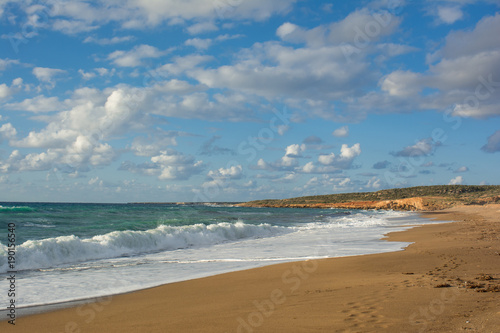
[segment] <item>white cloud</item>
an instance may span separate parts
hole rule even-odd
[[[192,35],[200,34],[202,33],[206,33],[219,30],[218,29],[218,27],[212,22],[200,22],[202,23],[197,23],[187,28],[187,31]]]
[[[189,55],[182,57],[174,57],[172,62],[164,65],[158,69],[159,73],[163,73],[164,72],[171,75],[180,75],[186,71],[195,69],[199,65],[210,61],[214,59],[212,56],[204,55]]]
[[[13,65],[16,65],[20,63],[19,60],[14,60],[6,58],[7,59],[0,59],[0,71],[2,71],[9,67]]]
[[[386,11],[371,12],[367,7],[353,12],[343,19],[339,21],[326,25],[319,26],[308,30],[291,23],[287,22],[283,24],[277,29],[276,33],[282,40],[297,43],[305,43],[312,47],[319,47],[327,45],[342,45],[347,44],[351,46],[363,44],[364,48],[368,44],[376,42],[385,36],[392,34],[397,28],[401,22],[399,18]],[[359,49],[354,52],[361,51]]]
[[[350,178],[346,178],[344,179],[341,181],[340,181],[338,185],[342,187],[343,187],[349,184],[350,182],[351,184],[351,180]]]
[[[75,20],[55,19],[52,24],[52,29],[61,32],[65,34],[72,35],[84,32],[88,32],[90,31],[97,30],[100,26],[88,24],[90,22]]]
[[[391,154],[395,156],[411,157],[426,156],[432,154],[436,148],[441,144],[438,142],[434,142],[431,138],[427,138],[418,141],[415,145],[405,147],[403,150]]]
[[[15,138],[17,134],[17,130],[13,127],[11,123],[5,123],[7,124],[3,124],[0,128],[0,144],[4,139],[9,140],[15,139]]]
[[[489,137],[488,138],[487,144],[484,145],[481,149],[486,152],[491,153],[500,152],[500,130],[498,130]]]
[[[361,148],[359,143],[357,143],[350,147],[346,144],[343,144],[341,148],[340,161],[352,161],[353,159],[361,154]]]
[[[422,78],[419,74],[409,71],[396,71],[391,73],[382,79],[381,80],[381,89],[389,93],[390,95],[400,97],[406,97],[413,96],[419,93],[422,88]]]
[[[469,168],[465,166],[461,166],[463,167],[460,167],[453,172],[457,173],[461,173],[469,171]]]
[[[287,23],[283,23],[278,29],[277,28],[276,35],[282,39],[286,39],[287,36],[291,34],[295,31],[299,29],[300,29],[300,27],[296,25],[289,22],[285,22]]]
[[[167,146],[177,146],[177,137],[183,134],[176,131],[159,131],[151,136],[145,137],[141,136],[134,139],[131,145],[131,149],[134,154],[138,156],[146,156],[150,157],[155,155],[159,155]]]
[[[235,165],[237,166],[232,166],[228,168],[220,168],[216,170],[210,170],[208,173],[208,177],[212,178],[213,179],[241,179],[243,176],[243,169],[241,165]]]
[[[195,161],[194,157],[185,155],[181,153],[171,150],[162,152],[160,155],[151,157],[152,162],[160,166],[160,173],[158,177],[161,180],[184,180],[188,179],[192,176],[200,173],[204,168],[203,161]]]
[[[26,99],[21,102],[15,103],[6,104],[5,108],[12,110],[27,111],[38,113],[41,112],[60,111],[67,105],[62,102],[56,97],[47,97],[40,95],[30,99]]]
[[[109,23],[116,23],[127,29],[141,29],[154,27],[165,23],[169,25],[180,24],[184,25],[191,24],[190,30],[195,33],[206,31],[207,27],[195,25],[205,22],[232,20],[264,20],[274,15],[288,11],[297,0],[255,0],[227,1],[187,0],[183,1],[173,0],[158,1],[154,0],[134,0],[118,2],[114,0],[105,0],[91,3],[80,0],[68,1],[44,2],[29,6],[22,2],[18,2],[19,9],[25,12],[33,26],[37,28],[33,33],[43,28],[55,30],[65,34],[71,35],[95,30]],[[90,39],[86,42],[94,42],[104,45],[108,45],[122,42],[124,37]],[[52,20],[43,20],[48,15]],[[28,38],[33,37],[32,33]]]
[[[122,50],[115,51],[108,55],[108,60],[113,61],[116,65],[124,67],[134,67],[141,66],[143,59],[152,58],[158,58],[168,53],[168,51],[161,51],[153,46],[143,44],[141,45],[135,46],[132,50],[128,51],[120,51]]]
[[[94,78],[98,75],[96,73],[90,72],[85,72],[84,70],[80,69],[79,68],[78,72],[82,77],[85,80],[89,80]]]
[[[67,71],[59,69],[42,67],[35,67],[32,71],[32,72],[36,77],[39,81],[53,84],[53,78],[59,75],[62,75],[67,73]]]
[[[90,36],[85,38],[83,42],[84,43],[95,43],[101,45],[111,45],[132,41],[136,39],[134,38],[136,37],[128,35],[130,36],[124,36],[120,37],[116,36],[111,38],[98,38]]]
[[[108,68],[95,68],[91,71],[87,72],[82,69],[79,69],[78,72],[82,77],[83,80],[89,80],[97,77],[98,76],[103,77],[108,76],[112,76],[114,75],[116,70],[114,68],[111,70],[106,69]]]
[[[376,177],[372,177],[368,182],[366,185],[366,189],[367,188],[375,190],[380,189],[382,185],[380,179]]]
[[[450,180],[449,184],[447,185],[459,185],[463,184],[464,179],[463,178],[462,176],[458,176]]]
[[[339,46],[322,47],[317,49],[303,48],[295,49],[272,42],[260,44],[255,44],[251,49],[242,51],[238,58],[239,62],[233,65],[228,65],[213,69],[200,69],[192,70],[189,74],[200,82],[211,88],[225,88],[256,95],[271,99],[282,97],[289,98],[314,100],[316,99],[329,101],[333,99],[351,96],[370,82],[370,75],[367,71],[368,63],[359,63],[354,66],[345,66],[345,58]]]
[[[300,175],[296,173],[292,172],[286,174],[282,177],[270,180],[272,181],[270,182],[277,183],[292,183],[296,181],[299,177]]]
[[[136,173],[140,173],[149,176],[154,176],[161,180],[186,180],[193,176],[201,173],[205,168],[203,161],[197,160],[192,156],[186,155],[172,149],[168,149],[162,151],[157,155],[151,157],[151,163],[145,163],[137,165],[135,163],[127,162],[123,162],[120,169]]]
[[[331,153],[327,155],[320,155],[318,158],[318,162],[319,162],[324,165],[329,165],[333,164],[333,163],[336,159],[336,155],[333,153]]]
[[[103,186],[103,181],[98,177],[95,177],[91,178],[88,182],[89,185],[93,185],[95,184],[99,186]]]
[[[185,45],[194,47],[197,49],[204,50],[209,48],[212,44],[212,39],[207,39],[193,38],[185,41]]]
[[[349,130],[348,126],[344,126],[337,129],[332,132],[332,135],[336,137],[348,137],[349,135]]]
[[[303,143],[302,145],[296,144],[291,145],[287,146],[286,150],[285,157],[289,157],[293,158],[302,157],[301,153],[304,151],[305,151],[306,147]]]
[[[341,170],[349,169],[351,168],[355,158],[361,154],[361,147],[358,142],[350,147],[346,144],[343,144],[339,155],[332,153],[324,155],[319,155],[318,162],[323,166],[315,166],[313,162],[309,162],[298,170],[304,173],[333,173],[338,172]]]
[[[286,147],[284,156],[280,159],[272,163],[268,163],[261,159],[258,160],[256,168],[264,170],[276,171],[280,170],[283,171],[292,170],[298,166],[298,159],[302,157],[302,153],[307,149],[305,144],[298,145],[300,144],[293,144]]]
[[[482,52],[489,52],[499,48],[500,46],[500,42],[498,38],[493,38],[496,36],[496,32],[500,30],[500,14],[497,13],[493,16],[487,16],[481,19],[472,30],[459,30],[451,32],[446,38],[446,42],[443,48],[439,51],[439,55],[447,59],[459,58],[465,56],[469,56],[478,54]]]
[[[12,86],[16,86],[18,87],[22,86],[23,82],[23,79],[21,78],[17,78],[12,81]]]
[[[195,21],[219,19],[244,19],[263,20],[274,14],[288,10],[296,0],[281,0],[269,1],[263,0],[241,1],[222,1],[188,0],[183,1],[171,0],[160,1],[150,0],[133,0],[125,2],[118,2],[111,0],[107,0],[94,4],[89,4],[82,1],[75,1],[59,3],[51,9],[55,15],[73,23],[78,29],[73,27],[71,32],[91,30],[94,24],[100,23],[100,25],[115,21],[121,23],[124,28],[142,28],[146,26],[157,26],[165,22],[169,24],[179,24],[189,21]]]
[[[440,20],[445,23],[448,24],[452,24],[463,17],[463,13],[461,9],[458,7],[439,7],[437,10],[437,14]]]
[[[143,128],[144,120],[137,110],[132,108],[134,100],[124,89],[111,89],[107,92],[103,92],[93,89],[83,88],[74,92],[71,101],[65,103],[73,107],[68,111],[63,111],[53,115],[39,118],[49,123],[44,129],[37,131],[31,131],[26,137],[9,142],[13,146],[40,149],[45,149],[45,151],[23,155],[18,151],[14,151],[7,161],[2,162],[1,169],[5,171],[48,170],[58,165],[66,165],[75,170],[87,171],[90,166],[109,165],[117,156],[115,150],[105,141],[125,132]],[[34,105],[40,110],[40,105]]]
[[[10,87],[3,83],[4,84],[0,84],[0,99],[5,99],[11,96],[13,93],[12,89]]]

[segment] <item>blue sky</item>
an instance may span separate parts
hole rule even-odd
[[[0,201],[22,201],[131,202],[140,201],[233,201],[374,190],[398,187],[445,184],[500,184],[500,1],[463,0],[429,1],[383,0],[365,1],[273,0],[182,0],[18,1],[0,0]]]

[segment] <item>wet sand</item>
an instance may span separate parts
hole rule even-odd
[[[287,263],[171,284],[131,293],[103,298],[96,303],[18,318],[14,327],[5,321],[0,323],[1,332],[180,332],[429,332],[500,332],[500,205],[454,207],[448,210],[421,214],[429,218],[458,222],[428,225],[390,234],[385,238],[390,241],[416,242],[403,251],[390,253]]]

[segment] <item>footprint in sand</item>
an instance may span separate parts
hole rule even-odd
[[[375,331],[382,331],[390,326],[389,325],[384,316],[379,314],[380,307],[379,304],[388,296],[378,291],[361,298],[359,301],[346,303],[345,308],[342,312],[346,315],[344,321],[349,324],[349,329],[343,332],[360,332],[356,329],[372,329]]]

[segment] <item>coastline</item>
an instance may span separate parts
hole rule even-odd
[[[498,244],[500,224],[497,218],[500,207],[496,205],[457,207],[443,211],[421,213],[425,217],[442,220],[462,221],[456,223],[432,224],[388,234],[385,239],[392,241],[414,242],[404,251],[280,264],[165,285],[135,292],[102,298],[99,302],[20,318],[15,326],[0,322],[0,331],[43,332],[135,332],[140,331],[163,332],[167,329],[176,332],[309,332],[313,331],[364,332],[376,331],[393,332],[453,332],[466,328],[472,331],[489,332],[500,326],[500,313],[495,301],[496,292],[479,292],[475,290],[500,287],[500,260]],[[472,283],[485,284],[484,288],[470,288]],[[436,288],[447,284],[451,287]]]

